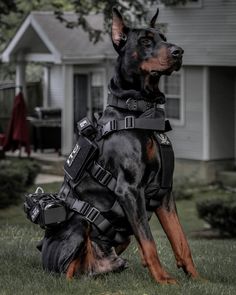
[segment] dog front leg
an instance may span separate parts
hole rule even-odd
[[[157,208],[155,212],[161,224],[163,229],[167,236],[171,244],[176,260],[178,268],[182,268],[186,274],[193,278],[195,278],[199,276],[194,265],[190,249],[187,240],[180,223],[174,199],[172,193],[171,193],[164,197],[162,206]]]
[[[149,270],[154,279],[159,283],[166,284],[173,284],[178,282],[175,279],[171,278],[169,274],[165,271],[160,262],[153,237],[149,226],[148,219],[146,214],[145,203],[140,200],[140,198],[131,193],[127,193],[120,199],[120,203],[124,210],[130,225],[132,229],[141,250],[141,257],[143,261],[143,264],[145,264]]]

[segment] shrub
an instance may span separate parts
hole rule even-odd
[[[196,190],[197,186],[196,184],[191,182],[190,178],[184,177],[179,177],[179,178],[174,180],[173,190],[174,196],[176,200],[191,200]]]
[[[1,160],[0,163],[0,208],[4,208],[8,206],[13,204],[17,204],[21,198],[22,192],[24,192],[27,186],[33,183],[36,176],[40,169],[39,165],[33,161],[29,160],[21,160],[15,159],[13,160]]]
[[[210,199],[203,201],[197,203],[197,209],[199,217],[206,221],[214,229],[218,230],[223,235],[236,236],[236,195],[231,195],[224,198]]]

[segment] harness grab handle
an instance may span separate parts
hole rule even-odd
[[[39,186],[38,186],[36,190],[35,189],[35,194],[43,194],[44,192],[43,188]]]

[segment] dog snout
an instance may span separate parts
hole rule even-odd
[[[173,58],[177,59],[181,58],[184,52],[184,50],[180,47],[176,46],[172,46],[170,49],[170,52]]]

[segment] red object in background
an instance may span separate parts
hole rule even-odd
[[[15,96],[12,113],[10,121],[8,126],[8,130],[6,136],[3,146],[3,150],[6,151],[10,150],[15,151],[16,149],[20,149],[24,146],[27,154],[30,155],[30,144],[29,131],[28,124],[26,118],[27,111],[22,92]]]
[[[4,134],[0,134],[0,147],[3,146],[5,139],[5,135]]]

